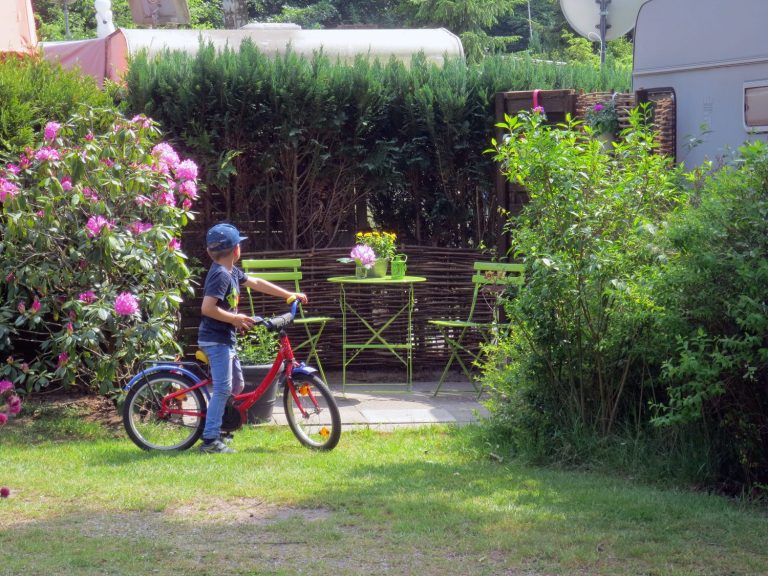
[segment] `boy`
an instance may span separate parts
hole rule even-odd
[[[207,251],[213,262],[206,276],[197,345],[208,355],[212,378],[212,393],[208,408],[200,451],[204,453],[234,453],[221,439],[221,425],[227,399],[232,394],[237,394],[243,389],[243,379],[241,367],[235,351],[236,331],[246,331],[255,324],[250,316],[237,312],[241,285],[266,294],[286,299],[294,297],[304,304],[308,300],[305,294],[291,292],[267,281],[246,276],[243,271],[235,266],[241,255],[240,244],[245,239],[233,225],[221,223],[213,226],[206,235]]]

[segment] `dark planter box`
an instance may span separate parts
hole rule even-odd
[[[264,393],[252,407],[248,409],[247,423],[251,424],[258,424],[268,422],[271,420],[277,393],[277,386],[279,379],[279,374]],[[264,365],[243,365],[242,368],[244,380],[244,392],[249,392],[257,388],[272,367],[269,363]]]

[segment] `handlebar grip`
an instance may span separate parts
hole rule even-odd
[[[294,318],[294,314],[291,312],[278,316],[274,317],[266,321],[267,329],[271,331],[277,331],[291,324]]]

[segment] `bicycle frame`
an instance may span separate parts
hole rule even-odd
[[[247,412],[262,396],[283,367],[284,371],[280,377],[282,382],[286,382],[288,389],[304,417],[308,415],[298,397],[300,394],[309,396],[313,405],[317,406],[317,402],[310,389],[298,392],[293,384],[293,374],[310,375],[318,373],[317,369],[298,362],[295,358],[287,333],[281,328],[279,334],[279,346],[277,354],[268,373],[257,387],[250,392],[242,393],[234,396],[234,405],[240,414],[241,422],[247,422]],[[152,366],[139,372],[128,383],[125,388],[126,393],[139,381],[155,373],[169,372],[187,377],[193,384],[190,388],[170,393],[160,399],[161,407],[158,413],[160,417],[175,415],[205,417],[205,413],[171,407],[176,404],[174,400],[180,399],[191,390],[201,389],[207,403],[211,395],[209,386],[213,382],[208,372],[201,378],[203,371],[196,362],[170,362],[158,363],[152,362]],[[296,312],[296,302],[291,309],[294,316]]]

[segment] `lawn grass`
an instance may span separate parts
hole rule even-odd
[[[629,480],[594,474],[540,469],[492,458],[478,427],[434,427],[383,433],[366,430],[345,433],[336,451],[318,454],[301,447],[286,428],[268,427],[245,430],[237,435],[235,455],[202,455],[193,450],[174,454],[146,453],[134,446],[121,431],[108,430],[72,410],[14,422],[0,430],[0,485],[11,487],[11,496],[0,501],[0,574],[33,576],[38,574],[341,575],[375,574],[476,575],[604,574],[609,575],[768,575],[768,515],[764,509],[716,496],[638,485]]]

